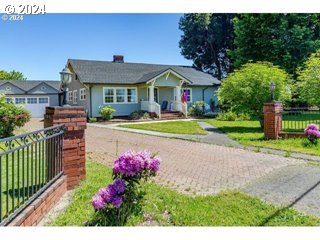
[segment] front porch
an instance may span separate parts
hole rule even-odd
[[[181,90],[185,84],[187,84],[189,81],[185,79],[174,71],[170,69],[151,79],[153,80],[148,81],[146,85],[139,88],[139,92],[144,92],[144,98],[140,99],[140,109],[148,112],[155,115],[160,119],[168,119],[183,118],[187,118],[187,112],[188,108],[186,103],[182,103],[181,98],[182,91]]]

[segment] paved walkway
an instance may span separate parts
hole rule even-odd
[[[215,194],[222,190],[233,189],[239,190],[251,195],[256,196],[274,204],[285,207],[289,206],[306,213],[315,215],[320,217],[320,168],[319,164],[314,165],[298,159],[281,157],[276,155],[254,152],[238,148],[233,148],[204,143],[181,140],[121,131],[108,128],[89,126],[86,132],[86,138],[88,158],[101,162],[111,167],[114,160],[120,153],[129,149],[141,150],[148,149],[159,154],[162,158],[161,169],[155,181],[160,184],[188,194]],[[42,128],[42,122],[33,119],[27,126],[28,131]]]
[[[271,173],[249,184],[241,190],[249,194],[256,196],[274,204],[284,207],[292,207],[302,212],[320,217],[320,166],[304,165],[300,165],[296,166],[288,166],[278,169]]]
[[[235,141],[231,139],[224,133],[216,127],[208,123],[204,122],[198,122],[199,126],[203,128],[204,130],[208,132],[208,135],[203,136],[200,140],[200,142],[208,143],[213,144],[221,145],[230,146],[240,147],[241,145]]]
[[[94,154],[93,158],[111,166],[116,156],[122,152],[131,149],[137,150],[148,149],[153,152],[158,152],[162,159],[161,170],[156,180],[159,183],[187,193],[212,194],[228,189],[236,189],[277,169],[288,165],[301,164],[301,161],[268,154],[256,153],[241,149],[196,142],[145,135],[99,127],[89,126],[86,135],[87,147],[87,151]]]

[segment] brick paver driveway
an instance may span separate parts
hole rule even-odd
[[[257,153],[240,149],[175,139],[164,138],[114,130],[98,127],[88,126],[86,133],[87,152],[91,152],[95,154],[93,158],[111,166],[116,156],[122,152],[131,149],[138,150],[147,149],[153,152],[158,152],[162,160],[160,173],[156,178],[156,182],[187,193],[210,194],[216,193],[222,190],[239,188],[252,181],[284,166],[302,164],[298,160],[267,154]]]

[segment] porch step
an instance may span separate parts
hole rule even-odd
[[[182,112],[176,111],[162,111],[161,114],[161,119],[164,120],[178,119],[182,119],[185,118],[185,117]]]

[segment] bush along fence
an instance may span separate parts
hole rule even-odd
[[[84,133],[86,126],[86,119],[83,107],[48,107],[46,110],[44,129],[0,140],[0,225],[19,226],[29,226],[38,224],[44,216],[67,190],[75,187],[81,180],[85,178],[85,142]]]
[[[320,124],[320,109],[298,108],[284,109],[282,103],[277,101],[273,101],[264,104],[263,110],[264,114],[264,133],[266,139],[291,138],[300,138],[306,136],[305,129],[311,124]]]

